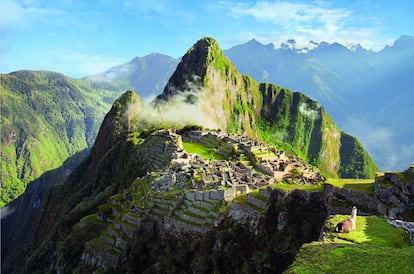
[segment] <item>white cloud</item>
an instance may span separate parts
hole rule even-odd
[[[251,17],[264,26],[263,32],[259,31],[241,33],[239,36],[246,36],[250,38],[255,38],[264,43],[274,43],[276,47],[288,39],[294,38],[300,44],[305,44],[312,40],[318,42],[324,41],[329,42],[338,42],[342,43],[357,42],[369,49],[378,50],[384,48],[384,39],[380,39],[380,35],[378,30],[373,28],[361,28],[355,27],[355,15],[352,10],[344,8],[335,8],[327,6],[323,2],[303,3],[288,1],[258,1],[253,4],[249,4],[242,2],[228,2],[224,1],[215,5],[216,8],[228,11],[234,18]],[[389,38],[385,42],[390,43]]]
[[[0,1],[0,11],[1,15],[0,26],[3,27],[10,27],[31,28],[34,21],[45,21],[52,17],[58,17],[63,13],[57,10],[38,7],[34,6],[29,3],[24,4],[17,1]]]
[[[306,23],[307,24],[312,22],[322,24],[327,29],[336,30],[342,20],[350,16],[352,12],[346,9],[334,9],[324,8],[319,6],[302,3],[286,2],[274,2],[260,1],[252,5],[244,3],[233,3],[221,2],[218,6],[231,12],[232,15],[236,17],[250,16],[259,21],[268,22],[285,27]]]
[[[104,54],[97,54],[84,52],[69,48],[59,48],[61,49],[45,50],[46,51],[39,50],[38,55],[38,63],[33,65],[39,69],[52,70],[52,71],[63,72],[69,76],[74,77],[82,77],[91,75],[102,72],[125,62],[125,59]],[[48,56],[58,56],[58,58],[49,59]],[[43,63],[43,60],[47,60],[47,63]]]
[[[305,103],[302,103],[299,107],[299,112],[311,119],[318,119],[320,118],[319,113],[318,111],[311,108]]]

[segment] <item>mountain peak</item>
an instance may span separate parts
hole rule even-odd
[[[202,87],[208,68],[211,67],[221,70],[233,66],[230,62],[224,55],[216,40],[209,37],[204,37],[197,41],[187,52],[182,58],[180,63],[178,65],[176,70],[171,77],[162,94],[158,96],[156,101],[168,101],[173,96],[179,93],[187,92],[191,92]]]
[[[254,47],[263,46],[265,45],[261,43],[255,39],[253,39],[249,41],[246,43],[246,45]]]
[[[414,36],[404,35],[403,35],[395,41],[393,45],[393,47],[398,47],[396,48],[405,47],[410,47],[414,45]]]
[[[208,37],[204,37],[199,40],[193,45],[193,48],[203,49],[214,48],[219,48],[219,46],[217,42],[214,38]]]
[[[90,155],[93,163],[97,164],[98,160],[105,154],[120,137],[125,135],[129,128],[132,118],[136,116],[142,109],[142,102],[139,96],[133,91],[129,90],[122,94],[114,103],[111,109],[107,114],[104,119],[97,135],[94,146],[92,148]]]

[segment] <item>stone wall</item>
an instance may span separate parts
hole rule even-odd
[[[333,186],[329,184],[325,184],[323,190],[323,195],[329,214],[349,214],[350,210],[354,205],[358,207],[358,213],[361,214],[372,215],[370,214],[386,215],[387,211],[386,206],[377,199],[376,196],[372,196],[364,193],[351,190],[347,189],[339,188]]]
[[[382,176],[376,176],[374,185],[376,194],[379,200],[388,206],[388,215],[390,219],[402,218],[408,221],[414,221],[414,168],[413,166],[402,172],[387,172]]]

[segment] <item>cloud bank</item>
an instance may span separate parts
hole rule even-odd
[[[356,20],[362,20],[360,16],[350,9],[346,8],[330,7],[325,1],[317,1],[308,3],[289,1],[259,1],[252,3],[225,1],[217,3],[214,7],[225,11],[236,19],[250,18],[264,25],[273,25],[276,30],[263,33],[259,31],[239,33],[240,42],[255,38],[265,43],[273,43],[278,46],[283,42],[289,39],[294,38],[301,46],[312,40],[322,41],[347,43],[356,41],[368,48],[374,50],[381,50],[384,46],[384,40],[379,38],[379,31],[371,21],[369,27],[361,27],[356,24]],[[387,40],[386,43],[392,43]]]

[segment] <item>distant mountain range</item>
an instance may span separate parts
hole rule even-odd
[[[277,48],[272,44],[264,45],[255,40],[251,40],[245,44],[232,47],[224,52],[242,73],[250,75],[259,81],[271,82],[304,93],[322,104],[332,116],[341,128],[351,133],[361,139],[382,170],[400,169],[414,160],[414,121],[413,117],[414,109],[414,37],[410,36],[401,36],[392,46],[388,46],[378,52],[367,50],[357,44],[344,46],[338,43],[312,42],[305,46],[299,48],[293,39],[288,41]]]
[[[179,60],[168,56],[156,53],[155,53],[141,57],[136,57],[129,62],[112,68],[104,72],[85,77],[84,79],[92,81],[96,83],[100,83],[102,87],[124,91],[130,89],[134,90],[146,101],[154,97],[160,93],[178,64]]]

